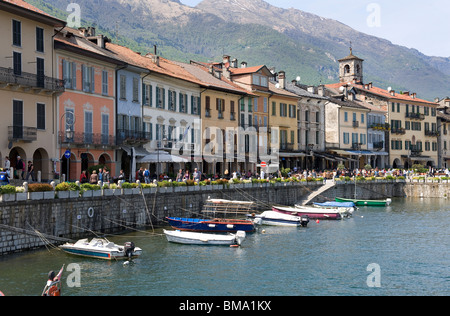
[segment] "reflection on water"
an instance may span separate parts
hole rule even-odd
[[[119,244],[131,240],[145,252],[132,265],[124,266],[122,262],[108,262],[71,256],[56,250],[42,250],[0,258],[0,290],[7,295],[40,295],[50,270],[59,270],[63,264],[78,263],[81,273],[81,288],[69,288],[66,282],[71,272],[65,271],[63,278],[63,295],[71,296],[84,295],[103,295],[226,296],[258,295],[265,296],[300,295],[450,295],[450,268],[449,221],[450,207],[446,200],[408,199],[396,201],[388,208],[361,208],[350,220],[310,222],[308,228],[294,228],[264,227],[265,232],[248,235],[241,248],[194,246],[169,244],[163,235],[154,236],[140,232],[109,239]],[[370,273],[366,269],[370,263],[377,263],[381,269],[381,288],[369,288],[366,281]]]

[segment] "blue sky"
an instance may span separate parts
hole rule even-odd
[[[431,56],[450,57],[450,18],[450,1],[446,0],[388,0],[271,0],[264,0],[272,5],[283,8],[295,8],[324,17],[337,20],[361,32],[386,39],[396,44],[417,49],[423,53]],[[181,0],[185,5],[196,6],[202,0]]]

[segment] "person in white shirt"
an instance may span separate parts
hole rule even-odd
[[[11,168],[9,157],[7,157],[9,156],[5,157],[5,162],[4,167],[7,174],[10,179],[10,166]]]

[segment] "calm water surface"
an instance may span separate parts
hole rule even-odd
[[[385,208],[361,208],[350,220],[311,222],[307,228],[288,228],[264,227],[265,233],[250,234],[241,248],[191,246],[169,244],[164,236],[153,236],[140,232],[108,239],[121,244],[132,239],[145,253],[130,266],[125,266],[120,262],[107,262],[70,256],[56,250],[41,250],[28,253],[0,257],[0,289],[5,295],[26,296],[40,296],[50,270],[58,271],[63,264],[78,263],[81,269],[81,288],[71,288],[67,286],[67,278],[71,272],[66,271],[63,276],[63,296],[97,295],[162,296],[216,296],[359,295],[450,295],[450,204],[447,199],[438,200],[418,199],[395,200],[392,206]],[[370,288],[367,284],[367,280],[372,271],[367,271],[368,264],[377,263],[381,269],[381,287]]]

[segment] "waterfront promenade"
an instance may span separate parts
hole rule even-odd
[[[353,198],[356,194],[357,198],[371,199],[415,197],[446,198],[450,193],[450,186],[444,177],[409,177],[405,179],[400,176],[369,179],[351,179],[342,178],[328,179],[318,178],[314,179],[282,178],[267,180],[256,179],[239,181],[229,180],[202,182],[192,185],[166,181],[155,184],[125,183],[119,186],[115,185],[88,188],[72,184],[69,191],[57,190],[58,185],[53,184],[54,190],[42,192],[22,192],[2,194],[0,205],[0,255],[40,248],[46,245],[46,240],[56,244],[69,240],[74,240],[90,236],[95,232],[103,234],[119,234],[133,229],[166,225],[165,217],[170,216],[193,217],[198,216],[207,198],[253,201],[256,207],[255,211],[265,211],[273,205],[284,205],[291,206],[302,201],[331,183],[328,189],[315,196],[311,202],[331,201],[336,197]]]

